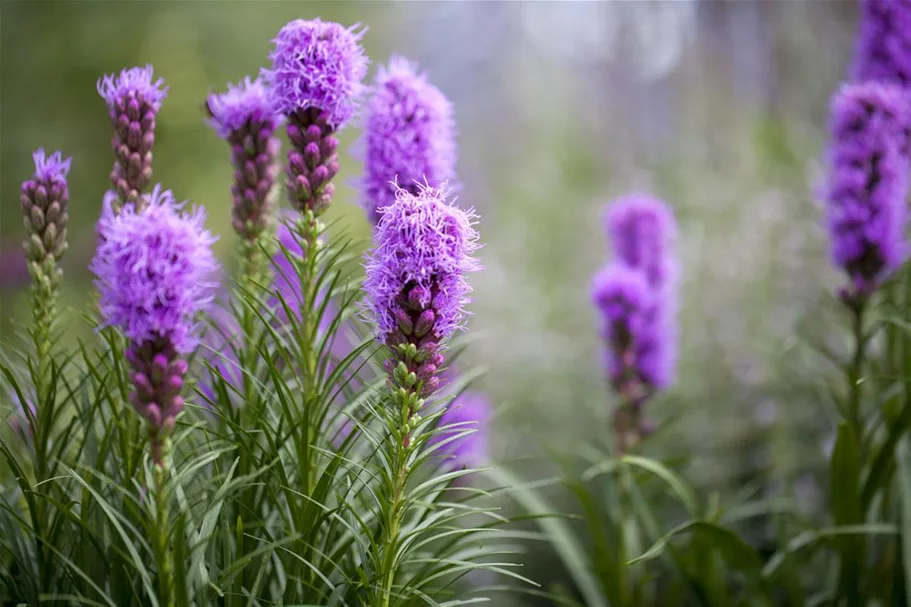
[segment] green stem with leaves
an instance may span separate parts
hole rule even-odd
[[[159,607],[171,607],[175,605],[174,598],[174,567],[169,538],[170,528],[170,496],[167,484],[169,452],[169,439],[164,439],[161,445],[161,463],[153,463],[154,501],[155,508],[152,533],[157,570],[157,595]]]

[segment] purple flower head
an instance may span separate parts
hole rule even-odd
[[[675,277],[676,268],[671,253],[675,236],[675,222],[672,212],[662,201],[643,194],[632,194],[616,199],[608,208],[605,218],[605,226],[617,256],[624,264],[644,272],[650,285],[659,288],[671,284]]]
[[[105,218],[99,232],[103,235],[91,266],[101,295],[100,306],[106,325],[118,325],[127,337],[137,343],[159,340],[170,342],[177,353],[188,353],[197,342],[195,316],[207,306],[212,298],[214,284],[209,280],[218,265],[210,247],[216,239],[204,228],[205,215],[202,208],[196,207],[188,213],[181,210],[183,205],[175,203],[172,193],[156,185],[139,213],[130,204],[118,215]]]
[[[63,159],[61,151],[56,151],[48,157],[43,149],[38,149],[33,154],[33,158],[36,168],[34,179],[40,182],[66,185],[66,179],[70,169],[72,158]]]
[[[432,436],[428,442],[428,446],[433,446],[471,429],[471,433],[452,440],[441,447],[437,453],[442,454],[446,459],[442,466],[454,470],[484,465],[489,458],[488,428],[492,412],[491,403],[484,394],[473,392],[465,392],[448,404],[437,425],[438,433]]]
[[[111,111],[113,119],[115,113],[126,109],[134,99],[140,106],[144,105],[155,112],[159,111],[162,102],[166,97],[168,89],[161,78],[154,81],[153,68],[150,64],[144,67],[136,67],[124,69],[118,74],[107,75],[97,81],[97,91],[105,101]]]
[[[270,99],[267,89],[260,78],[251,81],[250,77],[246,77],[241,83],[234,85],[229,83],[227,91],[220,94],[210,94],[206,103],[206,108],[210,116],[210,123],[220,137],[227,139],[236,131],[248,129],[250,123],[260,124],[271,123],[273,132],[278,119],[271,106]]]
[[[397,184],[415,195],[421,182],[436,187],[454,178],[457,155],[453,106],[439,90],[428,82],[425,75],[417,70],[417,65],[401,57],[392,56],[388,67],[380,66],[372,96],[366,106],[364,121],[365,132],[361,142],[365,159],[361,202],[372,224],[376,224],[380,216],[379,210],[395,201]]]
[[[368,314],[375,324],[377,337],[384,340],[399,328],[401,312],[411,308],[430,309],[433,313],[433,334],[442,341],[461,325],[470,290],[463,273],[480,270],[480,264],[471,254],[478,249],[478,235],[473,226],[477,218],[472,211],[464,211],[450,204],[447,190],[423,185],[416,195],[402,189],[398,189],[395,203],[385,208],[374,236],[374,247],[367,260],[364,286],[369,302]]]
[[[266,230],[272,220],[274,203],[272,193],[278,172],[277,159],[281,141],[274,135],[281,118],[272,112],[266,89],[260,80],[252,81],[247,77],[244,82],[236,86],[229,85],[228,92],[218,95],[209,95],[206,106],[211,124],[218,134],[230,144],[234,169],[232,225],[241,238],[253,242]]]
[[[863,299],[871,294],[886,277],[903,263],[909,252],[906,236],[908,220],[907,197],[909,182],[909,160],[904,148],[911,117],[908,94],[896,86],[870,82],[844,85],[834,96],[831,103],[829,163],[830,171],[825,193],[826,219],[832,242],[832,258],[834,263],[845,270],[851,279],[850,297]]]
[[[128,203],[141,206],[143,202],[142,194],[151,181],[152,171],[152,150],[155,140],[156,116],[167,93],[162,79],[153,80],[153,70],[151,65],[144,68],[136,67],[123,70],[119,75],[108,75],[99,80],[97,86],[98,91],[107,104],[114,132],[112,147],[115,154],[115,161],[110,177],[113,188],[120,198],[112,208],[114,213],[119,213],[122,206]]]
[[[332,22],[324,22],[317,18],[312,20],[294,20],[284,26],[273,41],[274,47],[270,54],[272,68],[263,70],[263,76],[269,86],[276,111],[287,115],[312,108],[328,113],[327,122],[335,130],[339,129],[355,114],[356,100],[363,90],[362,81],[366,74],[368,61],[360,45],[364,32],[358,25],[347,28]]]
[[[47,156],[42,148],[33,153],[35,172],[32,178],[21,183],[20,200],[27,236],[24,246],[29,271],[38,285],[46,285],[54,288],[59,284],[62,274],[57,264],[67,249],[68,204],[69,198],[67,178],[71,162],[70,158],[64,159],[59,151]]]
[[[853,67],[853,75],[855,82],[874,81],[894,84],[906,88],[911,87],[911,0],[861,0],[860,30],[857,42]]]

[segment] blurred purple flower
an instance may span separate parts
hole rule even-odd
[[[641,380],[653,389],[664,389],[673,383],[676,357],[676,300],[677,264],[673,253],[676,225],[671,209],[660,200],[641,194],[633,194],[619,198],[607,208],[606,225],[616,256],[617,262],[643,275],[649,292],[648,303],[643,313],[642,330],[637,336],[635,365]]]
[[[445,190],[422,185],[417,196],[399,188],[395,202],[384,209],[374,234],[374,245],[365,262],[366,276],[364,283],[367,316],[376,326],[376,336],[391,349],[393,356],[386,363],[393,379],[397,364],[404,364],[408,371],[416,373],[422,397],[432,393],[440,386],[437,373],[443,362],[441,351],[443,343],[462,323],[470,289],[465,279],[465,273],[481,269],[481,265],[472,255],[478,247],[478,234],[473,226],[476,216],[449,204]]]
[[[0,288],[5,289],[12,289],[23,286],[29,282],[29,273],[25,256],[21,247],[16,246],[0,250]]]
[[[245,240],[255,241],[268,226],[272,219],[272,201],[270,196],[278,171],[276,160],[281,143],[274,133],[281,119],[273,112],[266,88],[259,79],[252,81],[248,78],[238,85],[229,85],[226,93],[212,94],[207,99],[206,108],[210,116],[210,123],[219,135],[231,145],[234,170],[234,182],[232,189],[234,199],[232,224],[236,232]]]
[[[851,284],[843,294],[847,299],[861,301],[870,295],[888,275],[903,263],[909,252],[906,236],[908,223],[907,197],[909,184],[909,159],[905,150],[907,130],[911,122],[911,107],[907,93],[896,86],[871,82],[845,85],[832,98],[830,123],[829,174],[825,195],[826,220],[832,242],[832,257],[834,264],[844,269],[850,278]]]
[[[378,223],[380,209],[394,202],[398,185],[415,195],[423,182],[437,188],[454,177],[457,155],[453,106],[439,90],[427,80],[426,75],[418,71],[417,65],[401,57],[393,56],[387,67],[380,66],[371,98],[367,104],[364,119],[364,134],[360,143],[363,149],[365,174],[362,181],[361,202],[372,224]]]
[[[906,88],[911,87],[911,0],[860,0],[860,26],[853,67],[853,77],[856,82],[873,81],[893,84]]]
[[[471,429],[472,432],[446,443],[436,453],[446,458],[441,465],[445,468],[455,470],[465,468],[471,468],[483,465],[489,457],[488,429],[492,412],[491,403],[484,394],[473,392],[464,392],[448,404],[437,425],[437,432],[428,441],[428,446],[433,446]]]
[[[136,67],[122,70],[119,75],[111,74],[98,80],[97,89],[107,105],[114,130],[112,145],[116,158],[110,177],[113,188],[120,197],[112,211],[119,213],[121,206],[129,202],[142,205],[141,195],[152,179],[152,150],[155,139],[156,116],[168,91],[161,78],[154,80],[152,65],[148,65],[144,68]]]

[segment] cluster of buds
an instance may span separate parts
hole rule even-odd
[[[152,174],[152,150],[155,140],[156,116],[167,93],[162,80],[153,81],[153,70],[151,65],[144,68],[136,67],[123,70],[119,75],[108,75],[99,80],[97,86],[98,92],[106,102],[114,131],[112,146],[116,158],[110,175],[111,183],[119,198],[112,206],[112,211],[118,214],[124,204],[131,203],[140,207],[144,204],[142,194],[151,182]]]
[[[337,153],[338,141],[334,135],[334,131],[328,122],[329,113],[315,108],[295,111],[288,116],[287,132],[292,148],[288,153],[287,179],[286,184],[288,199],[293,208],[302,213],[309,211],[316,217],[320,215],[330,206],[334,192],[334,186],[331,181],[339,171],[339,162]]]
[[[272,193],[278,170],[276,160],[281,144],[275,133],[279,120],[271,108],[265,87],[259,79],[252,81],[248,78],[238,85],[230,85],[225,93],[209,95],[205,107],[211,124],[218,134],[230,145],[234,170],[232,226],[244,241],[255,242],[272,223],[274,201]]]
[[[67,248],[67,232],[69,195],[67,180],[71,159],[63,160],[60,152],[56,152],[48,157],[42,149],[33,153],[36,169],[33,178],[22,183],[20,200],[27,236],[24,246],[28,268],[38,290],[47,294],[56,290],[63,276],[58,264]]]
[[[177,416],[184,408],[184,399],[180,394],[183,387],[184,377],[188,369],[187,363],[168,340],[156,340],[132,344],[126,351],[125,355],[132,371],[131,376],[134,389],[129,397],[137,413],[147,421],[153,461],[158,464],[162,463],[164,441],[174,428]]]

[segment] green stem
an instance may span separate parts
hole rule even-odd
[[[317,259],[321,244],[319,239],[324,227],[310,211],[304,211],[297,226],[303,250],[303,258],[300,270],[301,296],[300,306],[301,340],[300,346],[303,360],[302,372],[305,383],[303,393],[303,411],[306,418],[303,427],[305,431],[306,457],[304,464],[304,494],[309,495],[314,485],[315,470],[312,460],[312,450],[310,446],[314,443],[315,434],[313,409],[318,397],[318,380],[317,375],[318,359],[317,336],[318,328],[316,314],[318,306],[316,288],[316,282],[318,266]]]
[[[858,444],[862,447],[864,440],[864,430],[861,415],[862,389],[862,379],[865,351],[864,321],[865,303],[858,303],[853,309],[852,333],[854,344],[854,353],[848,370],[849,394],[848,411],[849,421],[853,428]]]
[[[153,541],[158,569],[157,588],[159,607],[174,607],[174,570],[169,538],[170,498],[167,486],[168,439],[163,439],[161,464],[153,464],[153,474],[155,497],[155,510]]]

